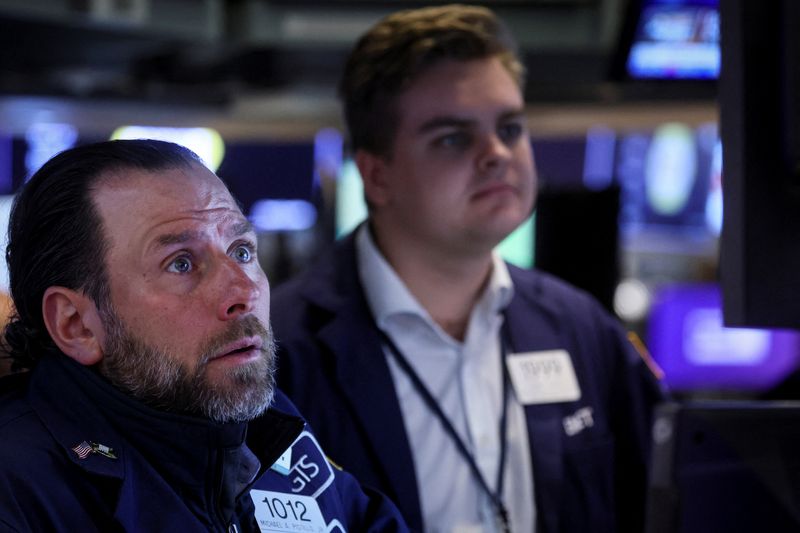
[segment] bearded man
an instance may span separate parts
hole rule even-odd
[[[269,322],[269,283],[257,260],[256,235],[224,184],[191,151],[169,142],[139,140],[106,142],[76,148],[57,155],[32,177],[15,200],[10,220],[7,259],[16,314],[7,327],[5,336],[15,368],[31,370],[0,379],[0,529],[16,531],[285,531],[406,530],[393,505],[380,494],[366,489],[329,463],[295,409],[274,386],[274,350]]]

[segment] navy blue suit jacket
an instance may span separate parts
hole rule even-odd
[[[652,407],[663,398],[661,387],[627,339],[623,329],[591,297],[550,276],[509,266],[516,293],[506,312],[511,338],[511,353],[556,349],[567,349],[572,359],[582,394],[578,401],[526,406],[525,411],[532,460],[539,533],[638,532],[642,529]],[[338,244],[307,272],[275,289],[272,301],[272,320],[279,351],[278,383],[311,422],[322,446],[332,458],[367,484],[379,488],[396,502],[411,528],[423,530],[417,484],[412,457],[390,371],[357,274],[354,240],[352,235]],[[585,407],[592,408],[593,425],[571,435],[565,428],[565,419]]]
[[[63,355],[45,355],[33,371],[2,377],[0,386],[0,531],[61,533],[116,532],[200,532],[227,531],[258,532],[268,515],[257,516],[255,501],[267,493],[281,501],[300,502],[303,511],[315,514],[305,505],[313,499],[330,531],[408,532],[395,507],[381,494],[371,490],[364,492],[353,477],[330,466],[313,435],[290,402],[277,390],[272,408],[250,423],[218,424],[207,419],[159,411],[124,395],[91,371]],[[234,484],[242,492],[225,498],[225,468],[240,474],[239,462],[231,460],[244,442],[261,463],[257,474],[246,487]],[[90,453],[79,455],[77,448],[81,443],[98,442],[113,450],[113,455]],[[290,447],[293,466],[288,475],[269,468]],[[224,513],[224,502],[229,501],[231,506]]]

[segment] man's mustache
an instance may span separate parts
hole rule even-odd
[[[218,354],[226,345],[245,337],[260,336],[264,341],[261,351],[271,353],[273,343],[271,327],[266,326],[256,317],[251,314],[241,319],[231,323],[225,331],[211,338],[204,343],[206,347],[200,360],[198,366],[204,366],[207,362]]]

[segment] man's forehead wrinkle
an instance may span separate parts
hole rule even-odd
[[[154,227],[154,229],[160,226],[186,221],[195,220],[201,222],[210,222],[216,219],[226,222],[239,219],[243,217],[238,208],[232,205],[224,205],[222,206],[198,209],[194,209],[178,210],[175,215],[159,222]]]

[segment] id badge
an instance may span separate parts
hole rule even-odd
[[[582,396],[570,355],[565,349],[519,353],[510,355],[505,359],[513,387],[519,402],[524,405],[529,405],[576,401]]]
[[[252,489],[250,494],[255,506],[255,515],[261,533],[281,533],[285,532],[304,533],[325,533],[328,529],[318,504],[314,497]]]

